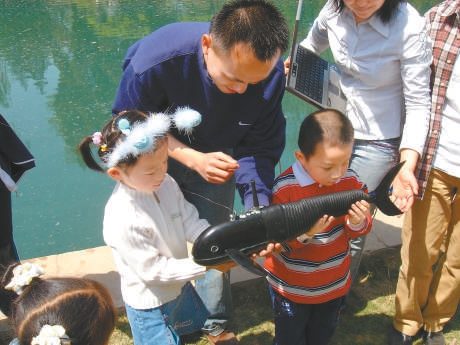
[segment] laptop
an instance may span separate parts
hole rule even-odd
[[[291,61],[286,84],[286,90],[296,96],[320,109],[330,108],[334,108],[345,113],[346,105],[346,98],[343,93],[340,86],[340,70],[332,63],[322,58],[318,55],[296,43],[301,9],[303,0],[299,0],[293,37],[291,52]]]

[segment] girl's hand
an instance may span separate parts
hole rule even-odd
[[[370,214],[370,205],[366,201],[362,200],[351,205],[351,207],[348,212],[349,218],[349,222],[354,225],[358,225],[362,223]]]
[[[266,257],[271,255],[274,253],[278,253],[278,254],[282,251],[282,247],[281,243],[268,243],[266,249],[264,249],[257,254],[252,254],[251,259],[253,259],[253,260],[258,256],[262,257]]]
[[[231,261],[229,262],[214,266],[208,266],[207,265],[206,270],[215,269],[220,271],[224,273],[228,271],[232,268],[238,266],[238,264],[233,261]]]
[[[323,215],[308,232],[304,233],[309,237],[313,237],[315,234],[323,232],[331,223],[334,219],[334,217],[333,216]]]

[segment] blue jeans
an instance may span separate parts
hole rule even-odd
[[[273,340],[273,345],[327,345],[332,337],[338,323],[341,308],[345,301],[345,297],[340,297],[324,303],[316,304],[302,304],[296,303],[282,296],[269,287],[273,307],[275,315],[275,336]]]
[[[196,171],[189,169],[175,160],[170,158],[168,162],[168,172],[176,181],[180,187],[186,199],[196,207],[199,213],[200,217],[208,220],[210,224],[217,224],[229,220],[232,212],[235,195],[235,178],[233,177],[224,184],[211,184],[204,180]],[[232,312],[232,301],[230,279],[230,272],[225,273],[215,270],[208,270],[204,278],[196,281],[195,285],[196,290],[209,311],[210,315],[203,328],[203,332],[213,335],[218,335],[224,330],[227,322],[231,316]]]
[[[355,140],[352,155],[350,162],[350,168],[357,173],[361,181],[365,182],[370,192],[375,190],[385,175],[392,167],[398,163],[399,159],[399,150],[400,138],[375,141],[359,140]],[[354,280],[358,273],[360,263],[365,243],[366,236],[361,236],[351,240],[351,259],[350,270],[352,281]],[[375,212],[375,206],[373,206],[371,211]]]
[[[141,310],[133,308],[126,304],[125,305],[126,311],[132,333],[134,345],[150,345],[154,344],[169,345],[179,345],[181,344],[179,336],[167,322],[167,318],[162,309],[163,306],[151,309]]]
[[[156,308],[141,310],[135,309],[125,304],[127,314],[132,332],[135,345],[142,344],[163,344],[168,345],[175,344],[179,345],[180,341],[179,336],[193,333],[200,330],[204,323],[208,314],[206,309],[191,283],[187,282],[183,287],[179,296],[175,299]]]

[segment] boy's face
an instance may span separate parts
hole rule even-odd
[[[220,91],[227,94],[237,93],[242,94],[245,92],[249,84],[256,84],[262,81],[268,77],[278,61],[282,53],[277,54],[270,60],[266,62],[260,61],[256,56],[248,44],[242,43],[236,43],[228,54],[222,51],[212,43],[212,36],[208,35],[203,35],[202,40],[202,46],[208,74]]]
[[[126,168],[114,167],[117,171],[117,178],[111,176],[133,189],[143,192],[155,192],[159,187],[163,181],[167,172],[168,163],[168,149],[167,140],[163,140],[153,153],[141,155],[134,165]]]
[[[302,166],[317,183],[326,186],[330,186],[336,183],[346,172],[348,168],[353,146],[353,144],[336,146],[327,145],[329,144],[322,142],[317,144],[314,154],[307,159],[305,157],[301,151],[296,151],[295,155]]]

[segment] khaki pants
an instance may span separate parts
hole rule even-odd
[[[436,169],[432,169],[423,200],[416,200],[411,210],[405,216],[402,231],[402,245],[401,254],[402,264],[400,269],[396,292],[394,326],[399,331],[411,336],[415,335],[422,326],[427,331],[434,332],[441,331],[446,323],[452,318],[456,311],[460,296],[460,200],[457,196],[460,185],[460,179],[451,176]]]

